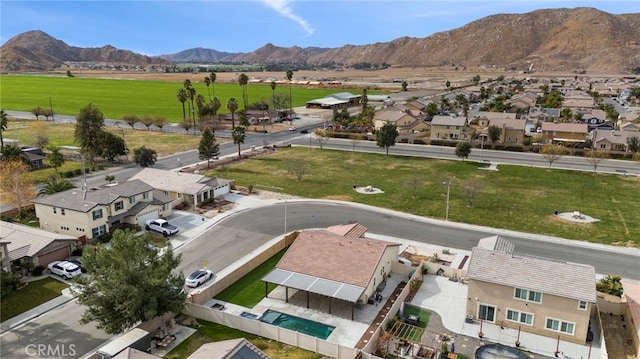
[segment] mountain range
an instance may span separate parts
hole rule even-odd
[[[99,48],[83,48],[71,46],[40,31],[29,31],[11,38],[0,49],[0,72],[48,71],[67,68],[73,63],[122,65],[141,67],[153,66],[157,67],[170,66],[178,62],[201,63],[299,64],[314,66],[333,64],[348,67],[360,64],[384,65],[397,67],[478,66],[518,69],[527,69],[531,64],[547,70],[628,72],[640,67],[640,13],[615,15],[592,8],[562,8],[538,10],[523,14],[501,14],[488,16],[453,30],[436,33],[425,38],[402,37],[391,41],[364,45],[346,45],[338,48],[300,47],[295,46],[286,48],[268,44],[250,53],[231,53],[203,48],[188,49],[178,53],[151,57],[107,45]]]

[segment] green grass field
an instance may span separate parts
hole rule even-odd
[[[249,308],[253,308],[257,304],[264,298],[265,292],[264,282],[261,279],[274,269],[276,264],[283,256],[286,250],[282,250],[227,288],[216,296],[215,299],[231,303]]]
[[[640,212],[640,177],[622,176],[517,166],[501,165],[498,171],[480,171],[477,163],[408,157],[302,148],[281,149],[273,155],[256,158],[208,172],[209,176],[233,179],[241,186],[253,186],[257,189],[274,190],[308,198],[324,198],[358,202],[418,215],[443,219],[446,211],[446,190],[441,183],[452,176],[457,176],[451,185],[449,221],[459,222],[600,243],[640,247],[640,222],[637,217]],[[564,221],[552,215],[555,210],[561,212],[580,211],[601,221],[590,224],[578,224]],[[287,170],[287,162],[293,158],[303,159],[311,168],[299,183]],[[464,187],[472,178],[482,183],[482,188],[470,207]],[[360,186],[371,185],[384,190],[384,194],[371,195],[357,193],[351,188],[354,184]],[[417,177],[421,183],[417,188],[417,198],[413,198],[408,182]]]
[[[85,78],[58,76],[3,75],[0,84],[0,93],[2,93],[2,108],[6,110],[28,111],[38,106],[49,109],[49,98],[55,114],[77,115],[80,109],[89,103],[93,103],[102,111],[106,118],[119,119],[128,114],[134,114],[141,117],[147,115],[157,115],[165,117],[168,121],[176,123],[182,121],[182,106],[176,97],[177,90],[183,86],[182,82]],[[294,107],[303,105],[310,100],[323,97],[344,90],[308,88],[293,86],[291,92]],[[228,98],[235,97],[242,109],[242,93],[239,84],[215,83],[215,94],[223,104],[219,113],[227,113],[226,102]],[[261,101],[269,103],[272,96],[272,90],[269,84],[248,84],[247,91],[250,104]],[[190,79],[197,93],[209,98],[206,85],[202,81],[204,75],[185,74],[185,79]],[[278,85],[274,93],[289,97],[289,86]]]
[[[14,317],[36,307],[37,306],[61,295],[61,291],[69,285],[52,278],[47,277],[40,280],[30,282],[24,287],[18,290],[12,292],[2,299],[0,306],[0,322]]]
[[[414,315],[419,316],[420,320],[418,326],[422,328],[426,328],[428,324],[431,313],[431,312],[428,311],[411,305],[405,305],[404,308],[404,318],[408,317],[410,315]]]

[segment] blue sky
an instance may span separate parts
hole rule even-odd
[[[539,0],[480,1],[449,0],[443,1],[419,0],[354,0],[348,1],[326,0],[282,0],[136,1],[31,1],[1,0],[0,44],[4,44],[8,39],[25,31],[40,30],[72,46],[87,47],[100,47],[108,45],[149,55],[171,54],[190,48],[201,47],[229,52],[251,52],[269,43],[283,47],[338,47],[348,44],[359,45],[390,41],[402,36],[425,37],[437,32],[455,29],[485,16],[502,13],[524,13],[539,9],[558,8],[593,7],[613,14],[640,13],[640,0],[565,1]]]

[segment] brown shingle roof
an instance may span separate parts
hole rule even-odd
[[[362,287],[366,287],[373,276],[376,268],[387,247],[392,246],[398,246],[400,244],[364,238],[356,239],[342,236],[323,230],[306,230],[301,232],[277,265],[276,268]]]
[[[367,232],[368,228],[358,223],[351,224],[344,224],[327,227],[327,231],[343,236],[348,237],[353,237],[357,238],[362,237]]]

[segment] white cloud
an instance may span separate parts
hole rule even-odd
[[[290,5],[291,1],[289,0],[261,0],[264,4],[273,9],[283,16],[292,20],[296,22],[306,31],[308,35],[312,35],[315,31],[305,19],[294,13],[294,12]]]

